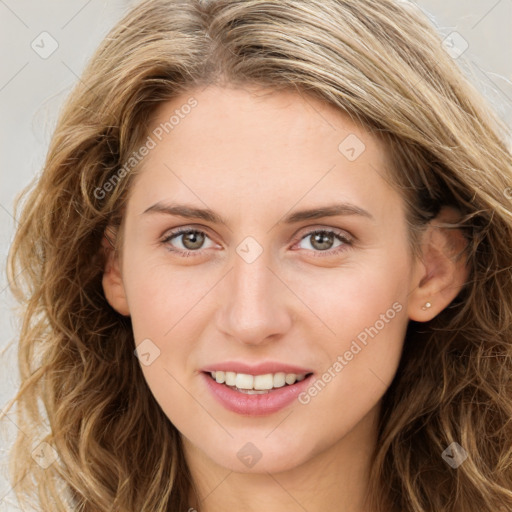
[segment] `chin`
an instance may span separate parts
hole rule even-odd
[[[202,445],[195,444],[195,448],[200,450],[217,465],[234,472],[243,473],[278,473],[291,470],[301,465],[314,455],[312,447],[307,448],[303,440],[298,437],[292,438],[290,434],[284,435],[282,431],[280,436],[276,435],[274,439],[268,437],[269,429],[259,435],[249,435],[245,432],[242,436],[234,434],[234,438],[230,438],[223,444],[215,440],[209,445]],[[294,442],[290,443],[291,438]]]

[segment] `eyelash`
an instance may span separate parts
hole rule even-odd
[[[297,241],[299,242],[308,237],[319,233],[326,234],[333,234],[335,238],[344,243],[343,244],[334,249],[324,251],[316,250],[312,251],[315,257],[327,255],[328,256],[335,256],[346,250],[353,245],[353,241],[336,230],[324,229],[317,229],[306,233]],[[167,233],[167,234],[161,241],[162,244],[167,246],[166,248],[171,252],[176,253],[181,257],[193,257],[201,255],[201,250],[194,251],[171,248],[168,244],[174,238],[182,234],[193,233],[201,233],[207,236],[209,235],[207,233],[199,229],[184,228],[177,228]]]

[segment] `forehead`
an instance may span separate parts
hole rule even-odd
[[[319,143],[319,139],[323,139],[336,152],[342,150],[337,143],[342,136],[351,135],[367,142],[368,149],[373,150],[373,146],[379,146],[378,150],[385,152],[385,146],[376,136],[354,121],[341,109],[324,101],[309,95],[290,90],[272,90],[256,86],[236,87],[211,86],[193,89],[159,105],[151,115],[150,129],[159,140],[185,137],[191,135],[198,139],[202,136],[202,142],[210,141],[214,142],[229,143],[228,135],[233,139],[240,139],[253,144],[264,142],[260,149],[272,147],[272,135],[279,134],[279,144],[285,139],[290,145],[308,148]]]
[[[210,199],[215,193],[224,200],[229,194],[231,203],[241,206],[268,201],[281,202],[291,208],[293,202],[335,195],[340,199],[367,202],[380,194],[384,202],[392,192],[387,183],[386,173],[389,165],[386,148],[381,140],[354,121],[340,109],[314,98],[292,91],[274,91],[257,87],[237,88],[211,86],[201,89],[194,89],[160,105],[153,114],[148,133],[155,145],[142,162],[137,186],[148,200],[159,200],[164,192],[182,196]]]

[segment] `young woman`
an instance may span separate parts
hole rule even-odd
[[[12,453],[12,481],[21,500],[31,498],[38,510],[145,512],[215,511],[487,512],[512,509],[512,163],[507,130],[465,78],[428,21],[411,4],[389,0],[215,0],[142,1],[111,31],[92,59],[61,113],[41,178],[25,196],[9,266],[13,290],[25,308],[19,348],[22,385],[16,399],[20,434]]]

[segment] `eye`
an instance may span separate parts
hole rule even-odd
[[[209,238],[206,233],[200,230],[188,228],[178,228],[168,233],[162,240],[162,242],[170,251],[180,253],[180,256],[188,257],[189,256],[195,256],[202,247],[206,238]],[[181,238],[181,247],[174,247],[170,242],[175,239],[179,240]]]
[[[315,256],[321,256],[321,253],[326,253],[326,255],[335,255],[345,250],[353,244],[352,240],[346,235],[344,233],[332,230],[323,229],[321,230],[317,230],[311,231],[301,238],[300,242],[310,240],[308,243],[310,247],[305,248],[309,250],[313,250]],[[333,244],[338,240],[339,244],[333,248]]]
[[[181,227],[168,232],[161,241],[167,248],[170,252],[175,252],[180,256],[185,257],[201,255],[202,253],[201,249],[205,249],[204,244],[205,240],[210,238],[204,231],[185,227]],[[314,256],[330,256],[338,254],[352,245],[352,239],[347,235],[342,232],[326,229],[319,229],[306,233],[300,240],[299,244],[304,241],[310,239],[309,245],[306,249],[313,252]],[[171,242],[181,238],[178,248]],[[339,245],[332,246],[337,240]]]

